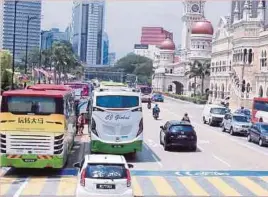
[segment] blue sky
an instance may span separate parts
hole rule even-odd
[[[125,2],[121,1],[117,2],[113,1],[107,1],[106,5],[105,26],[105,30],[108,34],[110,42],[110,51],[117,52],[117,59],[132,51],[134,43],[139,43],[141,32],[141,26],[163,26],[165,29],[174,33],[174,40],[176,45],[180,45],[182,24],[181,19],[183,7],[182,1],[165,1],[150,1],[146,2],[136,1],[129,1]],[[64,30],[71,21],[72,17],[72,1],[68,0],[64,1],[60,0],[49,1],[44,0],[42,5],[43,9],[43,13],[42,29],[49,29],[53,27],[57,27]],[[207,19],[211,21],[215,30],[220,18],[220,17],[230,14],[230,5],[231,1],[207,1],[205,7],[206,14]]]

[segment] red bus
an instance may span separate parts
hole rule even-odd
[[[73,89],[69,87],[64,85],[47,84],[36,84],[34,85],[25,87],[27,88],[25,89],[39,90],[43,89],[44,90],[50,90],[65,91],[70,91]]]
[[[88,83],[78,82],[69,82],[71,83],[67,83],[63,84],[71,88],[75,91],[75,100],[78,100],[84,97],[84,98],[88,98],[90,95],[90,91],[91,93],[90,88],[91,88],[89,84]]]
[[[268,98],[259,97],[255,97],[253,100],[252,115],[252,122],[254,122],[254,123],[259,121],[260,117],[262,117],[264,122],[268,122]]]

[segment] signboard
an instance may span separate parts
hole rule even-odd
[[[148,49],[148,45],[144,44],[135,44],[134,47],[134,49]]]

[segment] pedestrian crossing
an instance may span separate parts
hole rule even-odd
[[[134,196],[162,196],[166,197],[171,196],[264,196],[268,196],[268,176],[195,176],[132,176],[132,184]],[[78,178],[74,176],[66,176],[64,177],[1,177],[0,182],[0,196],[71,196],[75,196]]]

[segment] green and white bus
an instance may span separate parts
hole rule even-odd
[[[140,93],[134,92],[130,89],[117,87],[118,88],[105,88],[103,87],[99,89],[94,91],[93,96],[91,123],[89,127],[89,131],[91,134],[91,152],[93,153],[97,152],[111,154],[130,154],[134,156],[136,152],[142,151],[143,141],[143,122],[142,105],[141,100]]]

